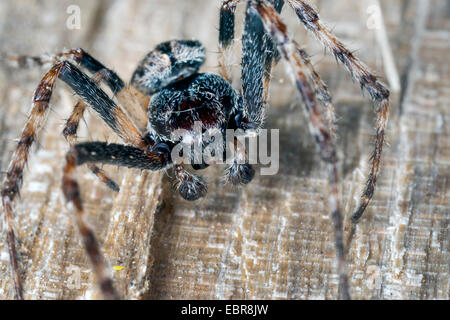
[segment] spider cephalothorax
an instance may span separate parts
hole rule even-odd
[[[177,82],[162,90],[153,96],[150,103],[148,112],[149,120],[148,130],[159,138],[165,140],[169,140],[173,131],[178,129],[193,130],[195,121],[201,121],[203,130],[214,129],[222,130],[228,128],[228,123],[235,120],[230,117],[238,112],[238,94],[225,79],[216,74],[204,73],[201,74],[197,73],[185,79]]]
[[[225,136],[226,129],[242,129],[243,117],[242,98],[229,82],[219,75],[211,73],[198,73],[199,69],[205,60],[205,50],[199,41],[188,40],[173,40],[160,44],[141,61],[132,77],[131,83],[143,94],[152,95],[148,107],[148,121],[146,138],[152,143],[151,151],[169,153],[177,143],[184,143],[199,144],[202,149],[207,147],[212,132],[218,132]],[[176,169],[176,176],[179,181],[178,186],[181,196],[187,200],[196,200],[206,194],[206,184],[203,179],[187,172],[179,165]],[[254,171],[249,164],[242,163],[227,171],[228,180],[234,184],[250,182],[254,175]],[[194,160],[194,155],[189,155],[193,169],[202,169],[208,166],[201,157],[200,162]],[[200,123],[202,135],[195,134],[195,123]],[[181,129],[184,133],[179,137],[174,135],[175,131],[179,133]],[[226,150],[225,141],[222,149]]]
[[[280,59],[285,61],[299,95],[304,103],[304,111],[312,135],[329,174],[329,205],[334,223],[341,295],[349,299],[339,198],[339,178],[333,128],[334,110],[330,94],[306,54],[291,37],[279,14],[286,2],[282,0],[248,0],[242,39],[242,87],[239,92],[231,86],[231,72],[228,61],[234,39],[235,9],[240,0],[223,0],[220,11],[219,48],[220,75],[198,72],[205,59],[205,49],[198,41],[174,40],[160,44],[143,59],[133,74],[128,87],[119,76],[81,49],[72,50],[49,57],[8,57],[20,66],[35,64],[52,66],[40,82],[33,97],[33,107],[8,170],[1,193],[10,259],[17,299],[23,297],[13,226],[13,202],[19,192],[29,152],[39,130],[43,126],[56,80],[63,80],[80,98],[67,122],[63,133],[71,146],[66,158],[62,186],[66,200],[74,206],[76,222],[102,292],[105,298],[118,298],[117,293],[109,276],[93,231],[84,220],[85,213],[75,173],[76,166],[87,164],[93,173],[114,190],[119,191],[119,187],[94,163],[108,164],[154,171],[174,167],[179,192],[184,199],[193,200],[205,196],[207,189],[205,181],[200,177],[187,171],[182,163],[175,163],[172,152],[177,144],[185,140],[204,145],[213,140],[203,140],[203,136],[212,131],[223,132],[228,129],[242,129],[246,134],[262,128],[267,104],[271,69]],[[378,104],[376,140],[368,182],[360,206],[351,218],[354,223],[359,219],[373,196],[379,168],[389,105],[389,92],[357,57],[353,55],[320,21],[317,12],[303,0],[286,0],[305,26],[350,71],[351,75],[371,96]],[[84,111],[91,107],[122,140],[125,144],[109,144],[105,142],[76,143],[76,132]],[[235,184],[245,184],[251,181],[255,172],[251,165],[242,160],[247,152],[236,139],[230,144],[237,150],[227,170],[228,180]],[[122,109],[135,109],[139,116],[133,119]],[[105,84],[114,94],[114,100],[99,86]],[[202,162],[192,164],[193,169],[202,169],[209,164]],[[200,139],[194,135],[196,122],[200,123]],[[139,128],[135,123],[146,119],[146,129]],[[184,130],[182,134],[174,137],[173,132]],[[82,69],[92,73],[90,78]]]

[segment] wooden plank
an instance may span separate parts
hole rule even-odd
[[[94,226],[111,265],[124,268],[112,272],[121,295],[126,298],[173,299],[334,299],[338,296],[333,231],[328,211],[326,175],[289,80],[281,63],[274,72],[267,127],[280,129],[280,170],[275,176],[257,176],[249,186],[238,188],[222,185],[223,168],[218,166],[202,171],[209,184],[208,196],[194,203],[182,200],[172,188],[171,171],[156,174],[104,167],[121,186],[119,195],[107,190],[84,168],[79,170],[90,223]],[[449,237],[448,233],[450,158],[449,111],[449,68],[450,38],[446,0],[421,1],[383,0],[382,5],[387,30],[402,83],[402,92],[393,96],[388,135],[389,147],[385,149],[382,172],[372,204],[355,230],[351,230],[348,218],[356,206],[368,169],[368,157],[375,114],[367,97],[362,97],[358,87],[332,58],[324,55],[316,40],[306,34],[294,15],[286,9],[283,14],[298,41],[313,57],[313,61],[329,86],[337,106],[339,155],[342,162],[342,199],[345,215],[352,294],[356,299],[449,299]],[[198,38],[209,48],[205,71],[217,71],[218,4],[212,1],[98,1],[55,1],[5,1],[0,4],[0,36],[5,52],[22,54],[60,51],[64,47],[83,47],[127,80],[141,57],[157,43],[174,38]],[[65,85],[59,85],[48,122],[26,172],[21,198],[17,203],[16,229],[21,240],[20,251],[27,299],[82,299],[98,297],[86,257],[60,192],[61,169],[67,145],[60,134],[63,123],[75,101]],[[1,169],[6,170],[14,143],[26,119],[31,95],[44,70],[14,70],[1,66],[0,71],[0,117]],[[313,3],[320,7],[321,18],[376,72],[383,75],[383,63],[373,30],[367,30],[367,4],[363,1],[343,1],[321,0]],[[114,140],[113,134],[90,112],[80,134],[80,140]],[[0,237],[0,298],[13,299],[5,239]],[[69,4],[80,5],[83,25],[80,30],[70,30],[65,26]],[[239,43],[236,47],[235,86],[239,86]],[[242,5],[238,11],[238,22],[244,17]],[[75,281],[79,272],[80,282]]]

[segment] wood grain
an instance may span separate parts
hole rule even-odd
[[[249,186],[238,188],[222,185],[223,168],[217,166],[203,171],[210,188],[206,198],[193,203],[182,200],[173,190],[172,172],[154,173],[103,167],[122,187],[119,195],[107,189],[83,167],[79,169],[81,186],[90,222],[95,228],[111,266],[124,267],[111,271],[121,296],[131,299],[336,299],[338,295],[333,230],[327,206],[327,180],[321,162],[283,64],[279,64],[274,71],[267,127],[280,129],[280,170],[273,176],[257,176]],[[306,32],[287,8],[283,14],[297,40],[313,57],[313,61],[332,92],[338,115],[338,144],[342,176],[342,194],[352,294],[355,299],[449,299],[449,256],[450,104],[450,33],[448,27],[450,11],[446,0],[382,0],[381,4],[395,60],[402,82],[402,91],[393,95],[388,134],[389,145],[384,153],[381,173],[374,199],[359,225],[353,231],[348,219],[356,207],[367,173],[375,116],[371,103],[343,69]],[[138,61],[159,42],[174,38],[197,38],[209,49],[205,71],[217,72],[218,4],[214,1],[86,1],[8,1],[0,2],[0,39],[3,52],[18,54],[37,54],[81,46],[128,80]],[[26,299],[90,299],[99,297],[88,263],[60,190],[61,172],[64,155],[68,147],[61,134],[63,124],[75,102],[66,85],[60,84],[51,105],[53,109],[26,171],[20,200],[16,204],[16,223]],[[0,170],[6,170],[19,133],[26,120],[33,91],[44,71],[39,69],[19,70],[2,65],[0,69]],[[383,63],[373,30],[367,28],[367,2],[352,0],[338,1],[323,0],[313,2],[320,10],[321,16],[343,41],[376,72],[383,76]],[[115,140],[114,134],[90,111],[79,134],[80,140]],[[0,299],[10,299],[14,297],[5,238],[0,237]],[[73,3],[81,7],[81,30],[71,30],[66,27],[67,7]],[[237,40],[234,85],[239,88],[239,44]],[[238,22],[244,18],[242,5],[238,11]],[[73,280],[79,272],[80,282]]]

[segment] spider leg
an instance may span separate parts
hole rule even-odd
[[[140,127],[145,127],[146,123],[146,115],[142,111],[140,104],[135,102],[138,92],[131,93],[131,90],[126,87],[124,83],[115,72],[107,68],[101,63],[81,48],[73,49],[52,55],[28,56],[7,56],[2,58],[16,67],[23,68],[27,68],[35,66],[45,66],[50,64],[54,65],[63,61],[71,61],[81,66],[94,73],[93,79],[96,84],[104,81],[117,97],[119,103],[127,109],[139,113],[134,115],[134,119],[144,119],[145,123]],[[77,103],[63,130],[63,135],[71,146],[76,142],[76,132],[81,119],[87,106],[85,102],[80,99]],[[120,190],[116,183],[106,176],[103,170],[92,164],[88,164],[89,169],[103,182],[110,188],[116,191]],[[136,103],[140,106],[136,108]]]
[[[324,106],[325,110],[331,137],[335,140],[335,129],[334,125],[335,121],[335,110],[334,105],[332,101],[331,95],[326,84],[322,80],[312,64],[308,54],[302,49],[297,49],[305,67],[309,69],[308,76],[309,82],[313,85],[316,96],[320,103]],[[294,45],[298,48],[298,43],[297,45],[294,40]]]
[[[149,98],[140,93],[138,90],[131,85],[126,85],[122,79],[112,70],[106,67],[100,62],[84,50],[81,48],[73,49],[66,52],[55,55],[54,60],[59,61],[66,59],[73,61],[82,67],[85,68],[94,74],[100,72],[102,73],[101,81],[106,83],[117,99],[119,103],[130,115],[134,123],[135,122],[139,129],[144,129],[147,124],[147,116],[146,114]]]
[[[4,212],[4,225],[7,230],[7,241],[9,249],[10,260],[15,289],[16,299],[23,299],[23,291],[18,264],[17,254],[15,244],[15,236],[13,228],[13,222],[14,218],[13,209],[13,202],[15,198],[19,193],[23,178],[23,170],[27,161],[30,148],[35,139],[37,132],[41,126],[45,118],[45,114],[48,109],[50,99],[53,88],[59,74],[60,66],[56,65],[47,72],[41,81],[33,97],[33,107],[30,115],[11,161],[1,193]]]
[[[8,62],[15,67],[24,68],[28,68],[36,66],[45,67],[50,67],[64,61],[68,61],[77,64],[93,73],[96,73],[104,69],[109,70],[109,76],[105,80],[105,81],[114,94],[120,91],[125,85],[122,79],[113,71],[104,66],[104,65],[94,58],[82,48],[78,48],[76,49],[72,49],[56,54],[45,54],[37,56],[3,56],[3,60]]]
[[[231,52],[235,34],[235,13],[236,7],[241,0],[222,0],[222,4],[220,10],[219,35],[219,65],[220,75],[229,82],[231,83],[231,79],[232,75],[231,66],[232,62],[231,61],[232,52]]]
[[[379,105],[377,112],[378,112],[376,130],[375,148],[371,157],[372,163],[366,187],[362,197],[360,206],[352,216],[353,223],[356,223],[361,217],[373,196],[378,175],[383,145],[385,140],[384,135],[388,119],[389,105],[389,90],[385,88],[369,70],[367,66],[356,57],[320,22],[319,16],[315,10],[303,0],[287,0],[290,5],[306,28],[313,33],[316,37],[337,59],[341,61],[354,79],[360,83],[361,87],[367,90],[373,100],[377,101]]]
[[[263,25],[257,14],[250,9],[250,2],[248,2],[245,16],[244,31],[242,37],[242,86],[244,105],[244,114],[247,123],[254,127],[261,127],[265,116],[265,109],[268,97],[271,70],[273,65],[277,61],[278,57],[276,46],[270,36],[265,33]],[[277,12],[281,11],[284,1],[280,0],[270,0],[269,3],[275,8]]]
[[[58,77],[71,87],[77,95],[83,99],[89,106],[93,108],[111,129],[128,144],[143,148],[147,147],[147,146],[140,132],[131,120],[121,108],[90,78],[70,62],[64,61],[59,64],[60,68]]]
[[[146,111],[149,100],[150,99],[142,94],[131,85],[125,85],[124,81],[112,70],[106,67],[82,48],[77,48],[55,54],[46,54],[38,56],[2,56],[2,60],[4,60],[12,66],[22,68],[29,68],[35,66],[43,67],[48,66],[52,66],[63,61],[68,61],[76,64],[86,69],[93,74],[105,70],[105,74],[102,80],[106,83],[116,97],[118,101],[132,117],[137,124],[139,128],[145,128],[147,120]]]
[[[140,93],[138,90],[131,85],[126,85],[120,77],[112,70],[106,67],[83,49],[79,48],[55,56],[60,60],[63,58],[68,58],[72,60],[82,67],[83,67],[93,73],[102,72],[103,74],[102,81],[106,83],[117,99],[119,103],[130,115],[133,120],[137,125],[139,129],[144,129],[147,124],[147,117],[146,112],[149,100],[149,98]]]
[[[75,219],[77,227],[81,235],[87,253],[91,263],[101,291],[105,299],[118,299],[119,296],[114,287],[112,279],[108,273],[106,264],[95,236],[92,229],[85,220],[85,211],[83,206],[78,183],[76,179],[76,167],[85,163],[97,162],[132,168],[136,168],[150,170],[159,170],[167,166],[170,162],[170,153],[162,154],[156,154],[148,152],[140,148],[115,144],[109,144],[102,142],[90,142],[74,145],[66,155],[66,163],[64,167],[62,183],[62,189],[67,202],[72,205],[75,212]]]
[[[249,27],[243,37],[243,41],[249,42],[249,46],[253,46],[250,51],[246,51],[249,55],[264,51],[263,55],[266,55],[264,66],[265,70],[262,76],[263,90],[263,98],[262,96],[263,105],[267,105],[271,75],[271,71],[280,58],[275,46],[270,37],[264,37],[265,48],[257,49],[258,43],[254,43],[255,34],[261,34],[256,27]],[[335,119],[334,108],[330,94],[326,85],[321,79],[319,75],[315,70],[306,51],[302,49],[298,49],[304,64],[310,71],[309,78],[314,87],[319,100],[323,104],[326,109],[327,118],[331,131],[332,136],[334,137],[334,125]],[[234,10],[236,5],[235,1],[224,0],[223,6],[221,10],[221,17],[219,42],[221,43],[222,51],[225,52],[234,36]],[[278,13],[281,12],[284,2],[282,1],[270,1]],[[245,72],[247,73],[251,72],[249,67]],[[243,68],[246,68],[246,63],[243,63]],[[250,56],[247,60],[253,60]],[[248,21],[252,21],[249,16]],[[263,42],[259,41],[260,45]]]
[[[266,36],[264,39],[266,48],[265,49],[266,55],[264,68],[265,70],[263,74],[263,89],[264,87],[263,96],[263,104],[267,105],[268,100],[269,96],[269,88],[271,77],[271,72],[274,66],[276,65],[280,58],[276,45],[273,41],[271,37]],[[281,13],[282,9],[284,5],[284,0],[269,0],[269,3],[272,4],[277,13]]]
[[[91,79],[69,62],[64,61],[55,65],[45,74],[34,93],[31,113],[23,131],[7,172],[5,181],[1,192],[2,202],[4,210],[4,224],[6,228],[10,259],[16,295],[16,299],[23,299],[22,287],[15,244],[15,236],[13,228],[13,201],[18,194],[23,180],[23,171],[28,159],[29,152],[39,130],[42,126],[46,116],[56,80],[59,78],[65,82],[98,113],[103,120],[126,142],[140,148],[147,148],[148,145],[132,122],[120,108]]]
[[[309,70],[304,64],[300,56],[298,49],[288,35],[286,26],[281,20],[278,14],[272,6],[264,1],[251,1],[251,7],[255,13],[259,15],[263,23],[266,30],[272,37],[277,44],[282,57],[287,63],[291,72],[292,78],[300,95],[304,102],[304,110],[309,122],[309,128],[311,133],[320,149],[322,160],[326,162],[329,174],[330,194],[329,200],[333,218],[335,235],[337,258],[338,256],[338,270],[340,278],[340,289],[343,299],[350,299],[348,283],[348,277],[346,269],[345,255],[343,239],[343,230],[342,219],[340,211],[339,197],[337,159],[335,147],[327,126],[319,110],[315,95],[314,89],[308,81],[308,77],[304,72]]]
[[[63,135],[68,142],[70,146],[74,146],[78,140],[76,135],[79,123],[83,117],[84,112],[89,106],[81,99],[79,99],[76,104],[70,116],[67,120],[64,127],[63,131]],[[105,172],[93,163],[88,163],[87,165],[91,172],[95,175],[105,184],[111,189],[117,192],[121,191],[120,190],[119,186],[111,179],[107,176]],[[104,78],[108,76],[108,69],[102,69],[93,75],[92,80],[98,85]]]
[[[141,93],[131,84],[126,84],[121,90],[117,92],[115,96],[120,105],[124,107],[124,108],[130,116],[133,121],[141,132],[145,132],[147,126],[148,120],[147,111],[150,98],[146,96]]]

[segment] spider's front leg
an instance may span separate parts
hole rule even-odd
[[[304,108],[305,114],[309,122],[309,129],[315,141],[319,147],[322,160],[327,164],[329,176],[330,193],[329,200],[331,210],[334,223],[335,238],[338,261],[338,270],[340,278],[340,288],[341,294],[344,299],[350,298],[344,248],[342,219],[340,210],[339,197],[337,160],[336,150],[329,129],[320,112],[313,87],[308,81],[308,77],[305,72],[308,72],[308,68],[304,64],[298,49],[287,33],[287,28],[280,18],[275,9],[264,1],[250,1],[251,13],[260,17],[266,30],[277,44],[280,53],[282,57],[287,63],[294,83],[300,96],[304,102]]]
[[[372,155],[372,164],[367,184],[362,197],[362,201],[359,207],[352,217],[354,223],[358,222],[368,205],[373,196],[380,166],[381,156],[385,138],[385,129],[388,121],[389,103],[389,90],[385,88],[369,70],[367,66],[356,57],[320,22],[319,16],[313,8],[303,0],[287,0],[289,4],[294,10],[301,21],[309,31],[311,31],[322,44],[326,48],[340,61],[341,61],[354,79],[360,83],[361,87],[365,89],[370,95],[373,100],[378,102],[378,115],[377,120],[375,148]]]
[[[248,80],[243,89],[246,102],[246,114],[253,113],[259,115],[267,103],[268,97],[271,71],[273,67],[279,60],[279,55],[275,45],[270,38],[260,31],[263,29],[258,17],[247,14],[246,19],[245,28],[242,40],[244,47],[243,53],[242,68],[243,78]],[[237,4],[241,2],[240,0],[223,0],[220,11],[219,46],[219,60],[220,74],[231,83],[231,70],[230,65],[232,44],[234,40],[235,18],[235,12]],[[298,49],[300,55],[305,65],[310,71],[308,75],[310,83],[314,86],[317,97],[326,110],[327,119],[332,137],[335,137],[334,127],[335,119],[335,109],[330,94],[326,85],[321,79],[311,62],[307,53],[302,49]],[[279,14],[284,6],[284,1],[278,0],[271,0],[270,2]],[[257,118],[255,115],[250,117]]]
[[[94,74],[92,78],[96,84],[105,83],[116,97],[120,104],[125,107],[140,129],[145,128],[146,124],[146,116],[144,111],[148,103],[148,98],[145,97],[132,86],[127,86],[121,78],[112,70],[106,67],[82,48],[68,50],[57,54],[45,54],[37,56],[17,56],[1,55],[0,59],[4,61],[12,67],[23,68],[52,66],[65,61],[72,62]],[[87,107],[86,103],[80,99],[75,106],[69,118],[66,122],[63,132],[64,136],[72,147],[76,142],[76,133],[80,122]],[[89,169],[104,183],[110,188],[116,192],[120,190],[117,184],[108,177],[102,169],[92,164],[88,164]]]
[[[244,103],[244,110],[245,122],[247,122],[252,126],[261,127],[265,117],[265,111],[268,98],[271,70],[278,57],[276,46],[271,38],[264,33],[262,23],[257,15],[249,13],[251,2],[247,2],[247,9],[244,24],[244,29],[242,37],[242,91]],[[269,0],[269,4],[275,8],[276,12],[280,12],[284,3],[282,0]]]
[[[220,11],[219,34],[219,68],[221,76],[231,83],[232,74],[231,70],[232,60],[232,52],[231,52],[235,34],[235,12],[237,6],[242,0],[222,0]],[[253,28],[252,24],[260,25],[260,21],[246,21],[243,43],[254,42],[249,45],[257,49],[259,41],[261,44],[262,51],[258,52],[250,51],[255,57],[243,59],[249,61],[257,57],[265,59],[262,65],[264,69],[264,102],[267,102],[268,87],[270,80],[270,75],[273,61],[277,62],[277,50],[270,37],[266,37],[256,32],[258,28]],[[280,13],[284,4],[284,0],[268,0]],[[243,68],[248,68],[244,62]],[[250,29],[246,27],[252,26]]]
[[[231,83],[232,73],[231,67],[232,63],[231,59],[232,53],[232,45],[234,41],[235,31],[235,13],[236,7],[240,0],[222,0],[220,11],[219,34],[219,63],[220,75],[229,82]]]
[[[143,149],[131,146],[127,146],[116,144],[109,144],[101,142],[91,142],[74,145],[66,156],[66,163],[64,167],[62,183],[62,189],[67,202],[73,206],[76,224],[80,233],[99,285],[101,291],[105,299],[118,299],[119,296],[114,287],[113,282],[109,274],[97,240],[92,229],[85,221],[85,213],[75,172],[76,167],[85,163],[91,163],[98,162],[104,164],[109,164],[131,168],[136,168],[155,171],[167,167],[170,163],[170,149],[165,153],[153,153]]]
[[[327,86],[320,77],[310,60],[309,55],[302,49],[298,49],[299,54],[305,66],[309,71],[307,76],[314,89],[316,95],[318,99],[325,109],[326,115],[331,137],[335,140],[335,110],[330,93]],[[299,46],[294,42],[297,48]]]
[[[52,91],[59,74],[61,66],[58,65],[51,68],[49,72],[44,76],[35,92],[33,99],[33,107],[28,120],[24,128],[16,149],[12,157],[1,192],[3,208],[4,229],[7,234],[7,240],[12,274],[14,283],[16,299],[23,299],[23,289],[21,280],[15,243],[15,234],[13,226],[14,217],[13,210],[13,204],[14,200],[19,193],[23,178],[23,171],[28,159],[29,152],[38,132],[42,125],[48,109]]]
[[[119,106],[115,104],[101,88],[90,78],[69,62],[64,61],[55,65],[45,74],[34,93],[31,113],[22,133],[8,169],[1,193],[4,215],[4,226],[7,236],[11,267],[14,283],[16,298],[23,299],[23,291],[18,262],[13,225],[14,216],[13,211],[13,203],[19,192],[22,184],[24,168],[28,160],[29,152],[33,143],[36,139],[37,134],[42,127],[49,109],[49,103],[58,77],[65,82],[98,113],[101,118],[126,142],[137,147],[144,149],[148,148],[148,144],[133,123]]]

